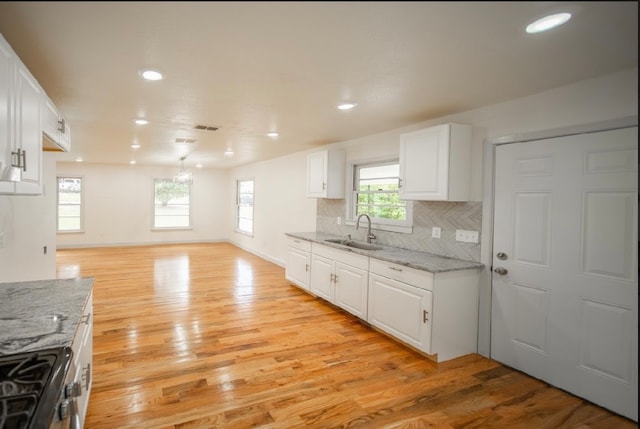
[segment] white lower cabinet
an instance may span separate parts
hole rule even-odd
[[[72,344],[73,356],[76,374],[74,381],[80,383],[81,387],[81,395],[75,398],[80,427],[84,425],[90,394],[92,383],[92,366],[93,344],[92,340],[93,334],[93,309],[92,292],[88,298],[80,323],[78,327]]]
[[[372,258],[370,262],[368,320],[370,324],[409,345],[431,356],[438,362],[477,352],[478,282],[477,270],[465,270],[437,273],[432,273],[378,260]]]
[[[432,354],[431,347],[431,332],[432,292],[372,273],[369,278],[369,313],[368,323],[390,334],[404,342],[428,354]]]
[[[320,245],[313,243],[312,247],[311,264],[310,289],[312,293],[340,307],[363,320],[367,319],[367,305],[368,275],[369,257]]]
[[[434,273],[327,246],[313,242],[288,237],[288,251],[286,271],[286,278],[317,296],[368,322],[371,326],[424,353],[438,363],[468,354],[477,352],[478,312],[478,269],[468,269]]]
[[[285,278],[291,282],[308,291],[309,289],[311,258],[311,243],[307,241],[288,237],[287,240],[287,257],[285,273]]]

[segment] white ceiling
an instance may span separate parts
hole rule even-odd
[[[72,152],[58,155],[60,161],[82,157],[85,162],[154,164],[179,166],[179,157],[188,155],[184,165],[226,168],[275,157],[321,145],[357,138],[454,113],[527,95],[588,78],[638,66],[638,2],[535,2],[0,2],[0,30],[66,118],[72,129]],[[569,10],[574,15],[568,24],[545,33],[527,36],[524,27],[544,14]],[[136,72],[145,67],[158,68],[167,78],[157,82],[143,81]],[[338,111],[335,106],[343,101],[355,101],[359,105],[351,111]],[[197,131],[195,125],[219,126],[219,131]],[[147,126],[135,125],[132,119],[142,116],[151,122]],[[194,138],[197,143],[176,145],[175,138]],[[265,134],[273,129],[281,133],[278,138],[268,138]],[[228,146],[236,152],[230,159],[222,154]],[[129,146],[136,141],[142,146],[136,151]]]

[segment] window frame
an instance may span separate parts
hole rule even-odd
[[[235,214],[234,231],[238,233],[252,237],[254,236],[255,226],[255,177],[250,177],[252,178],[236,179],[235,206],[236,212]],[[239,222],[241,218],[240,213],[240,207],[251,206],[251,232],[242,229],[241,230],[239,226]],[[240,204],[240,186],[242,182],[252,182],[252,202],[250,205],[244,204]]]
[[[346,215],[345,224],[351,226],[356,226],[356,222],[357,188],[356,190],[357,169],[364,167],[370,167],[380,165],[399,164],[399,159],[395,157],[380,158],[361,160],[353,160],[348,163],[346,196],[347,196],[346,207]],[[413,201],[409,200],[404,200],[406,203],[406,220],[402,221],[389,219],[372,218],[371,229],[394,232],[405,233],[413,233]]]
[[[183,183],[188,186],[188,196],[189,200],[188,209],[188,226],[169,226],[165,227],[161,226],[156,226],[156,184],[158,181],[171,182],[175,182],[170,178],[154,178],[152,181],[152,188],[151,199],[152,204],[151,227],[151,231],[168,231],[185,230],[189,230],[193,229],[192,220],[192,194],[193,192],[192,187],[193,183]]]
[[[71,234],[84,233],[84,187],[84,177],[76,175],[64,175],[60,176],[56,176],[56,234]],[[79,229],[67,230],[59,230],[60,222],[60,179],[76,179],[80,180],[80,203],[78,204],[80,207],[80,213],[79,218],[80,222]]]

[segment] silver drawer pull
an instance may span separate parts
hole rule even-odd
[[[392,270],[401,272],[404,271],[400,268],[398,268],[390,266],[388,268]]]

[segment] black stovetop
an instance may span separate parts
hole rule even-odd
[[[53,421],[65,378],[71,362],[71,350],[68,346],[50,349],[7,355],[0,355],[0,429],[12,429],[45,428]]]

